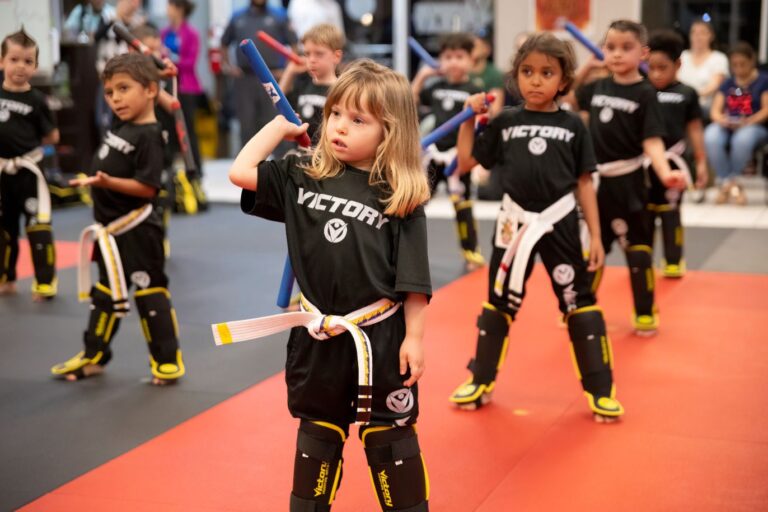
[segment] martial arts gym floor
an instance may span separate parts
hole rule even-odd
[[[681,280],[657,280],[657,301],[661,310],[661,332],[654,338],[638,338],[631,333],[629,280],[621,256],[613,253],[598,299],[604,309],[615,355],[615,380],[627,414],[615,425],[593,423],[572,368],[566,332],[558,326],[555,300],[543,269],[535,270],[524,307],[512,329],[509,355],[498,382],[493,404],[476,412],[455,411],[446,398],[466,376],[465,366],[475,347],[475,319],[486,291],[485,270],[463,276],[449,201],[437,197],[429,208],[430,258],[435,294],[429,310],[426,334],[426,372],[421,382],[420,438],[431,481],[432,511],[749,511],[768,510],[768,269],[768,215],[762,182],[753,182],[748,208],[685,205],[688,275]],[[187,376],[176,386],[157,388],[148,385],[147,352],[135,314],[124,320],[114,342],[114,358],[104,375],[74,384],[52,379],[48,368],[79,351],[88,308],[76,301],[76,239],[92,214],[84,207],[54,211],[59,271],[59,297],[51,303],[32,304],[29,293],[31,269],[27,251],[21,254],[19,295],[0,298],[0,510],[49,511],[286,511],[295,445],[296,422],[287,413],[282,369],[287,334],[225,347],[213,346],[210,323],[275,313],[274,300],[286,249],[280,225],[242,215],[233,200],[238,196],[224,178],[226,163],[207,168],[207,188],[216,202],[208,213],[193,217],[174,216],[171,225],[172,256],[166,268],[180,325]],[[378,511],[357,435],[346,444],[344,475],[333,511]],[[487,255],[495,204],[480,204],[481,235]]]

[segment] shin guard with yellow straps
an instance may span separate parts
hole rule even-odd
[[[185,169],[178,169],[174,176],[175,196],[175,212],[184,213],[190,215],[198,214],[198,203],[194,188],[190,181],[189,177]]]
[[[428,512],[429,486],[429,479],[414,426],[396,427],[379,426],[377,427],[361,427],[360,433],[369,467],[373,487],[382,510],[387,511],[412,512]]]
[[[82,378],[84,366],[92,365],[105,366],[111,358],[110,342],[117,331],[120,323],[121,312],[115,309],[111,290],[100,283],[96,283],[91,292],[91,302],[88,326],[83,336],[85,349],[70,359],[51,368],[52,375],[61,376],[72,374]]]
[[[478,230],[476,221],[473,215],[473,202],[470,200],[463,200],[458,194],[452,194],[451,197],[456,215],[456,221],[460,244],[464,258],[469,263],[479,266],[483,265],[485,261],[478,247]]]
[[[681,223],[680,213],[680,209],[662,209],[658,214],[661,220],[664,260],[663,271],[664,277],[682,277],[685,273],[685,263],[683,259],[683,239],[684,235]]]
[[[168,380],[175,380],[186,374],[178,341],[178,327],[175,312],[172,306],[170,293],[166,288],[154,287],[137,291],[135,295],[136,306],[140,317],[143,332],[149,347],[150,355],[150,363],[152,374],[159,379]]]
[[[50,298],[54,297],[57,292],[57,284],[55,266],[56,256],[51,224],[36,224],[27,226],[26,230],[31,252],[35,278],[32,285],[32,292],[43,297]]]
[[[475,358],[470,361],[468,368],[472,373],[472,377],[456,389],[450,397],[450,401],[465,408],[476,408],[490,401],[490,394],[493,390],[497,373],[503,365],[508,347],[508,332],[512,319],[509,315],[498,310],[489,303],[484,303],[482,311],[477,320],[477,326],[479,330]]]
[[[347,432],[339,426],[326,422],[302,420],[298,431],[292,492],[290,499],[290,512],[325,512],[330,510],[341,481],[343,460],[342,454]]]
[[[654,290],[655,286],[654,277],[654,273],[652,265],[652,248],[646,245],[633,245],[628,248],[626,252],[626,257],[630,272],[630,277],[635,311],[637,316],[646,315],[653,315],[654,305]]]
[[[623,414],[623,407],[615,398],[615,389],[612,376],[613,358],[610,342],[607,335],[605,323],[601,309],[595,305],[577,309],[569,313],[567,319],[575,370],[580,380],[591,409],[595,414],[608,417],[617,417]]]

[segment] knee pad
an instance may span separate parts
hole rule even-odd
[[[462,200],[460,196],[452,196],[453,203],[456,215],[457,228],[461,246],[464,252],[477,253],[478,245],[477,225],[473,215],[473,202],[470,200]]]
[[[175,312],[172,306],[170,293],[166,288],[157,287],[138,290],[135,295],[136,306],[140,317],[142,329],[150,350],[150,365],[154,376],[160,379],[174,380],[184,375],[185,370],[178,341],[178,327]]]
[[[344,429],[331,423],[302,420],[298,432],[294,471],[293,487],[290,500],[290,512],[320,512],[329,511],[341,481],[343,460],[342,453],[347,434]]]
[[[632,291],[635,308],[636,315],[653,315],[654,295],[654,274],[652,266],[652,249],[646,245],[633,245],[628,248],[626,252],[627,263],[629,267]]]
[[[664,253],[666,264],[679,264],[682,258],[683,236],[683,228],[681,224],[680,212],[677,208],[672,210],[664,211],[660,213],[663,240],[664,244]]]
[[[50,224],[38,224],[27,226],[26,230],[32,256],[35,277],[32,287],[33,292],[45,297],[52,297],[56,295],[55,256],[55,247],[52,232],[52,228]]]
[[[87,365],[98,365],[105,366],[111,358],[110,342],[119,328],[121,314],[116,308],[111,296],[111,290],[98,282],[91,290],[91,300],[90,311],[87,329],[83,334],[84,350],[72,358],[53,367],[50,371],[55,375],[64,375],[77,372]]]
[[[429,488],[429,481],[414,426],[405,427],[366,427],[359,430],[370,470],[372,483],[381,507],[386,511],[416,512],[428,510]]]
[[[503,364],[508,346],[508,331],[512,320],[510,316],[500,311],[488,303],[484,303],[482,311],[477,320],[478,338],[475,358],[471,360],[468,367],[473,375],[473,382],[482,384],[491,385],[495,380],[498,371]]]

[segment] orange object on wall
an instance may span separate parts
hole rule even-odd
[[[535,16],[536,30],[555,30],[559,29],[556,23],[559,17],[565,17],[581,30],[585,30],[591,21],[591,0],[535,0]]]

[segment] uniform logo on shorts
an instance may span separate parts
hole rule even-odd
[[[1,111],[0,109],[0,122],[4,122],[8,120],[10,117],[10,111],[6,109],[2,109]]]
[[[147,272],[143,271],[136,271],[131,274],[130,279],[138,288],[143,289],[149,287],[150,283],[150,277]]]
[[[409,388],[403,388],[392,392],[387,396],[386,403],[387,407],[392,411],[396,413],[404,413],[409,411],[413,408],[414,402],[413,394]]]
[[[328,221],[325,225],[324,230],[324,234],[327,240],[332,243],[339,243],[346,237],[348,230],[348,224],[341,219],[335,218]]]
[[[262,83],[263,88],[267,93],[271,100],[272,100],[273,104],[278,102],[280,100],[280,96],[275,87],[270,81],[266,83]]]
[[[565,286],[573,282],[575,276],[575,272],[573,266],[569,264],[559,264],[553,269],[552,276],[555,282],[561,286]]]
[[[611,227],[613,231],[617,236],[621,237],[626,235],[628,231],[628,226],[625,220],[620,218],[617,218],[611,221]]]
[[[34,214],[37,213],[38,207],[38,202],[37,198],[31,197],[24,202],[24,208],[26,212],[30,214]]]
[[[537,156],[543,154],[547,148],[547,144],[546,140],[540,137],[536,137],[531,139],[528,145],[528,149],[530,153]]]
[[[102,145],[99,150],[98,155],[99,159],[104,160],[107,156],[109,152],[109,146],[106,144],[102,144]]]
[[[610,122],[613,118],[614,112],[613,114],[613,109],[609,107],[605,107],[600,111],[599,116],[599,118],[602,123],[606,123]]]

